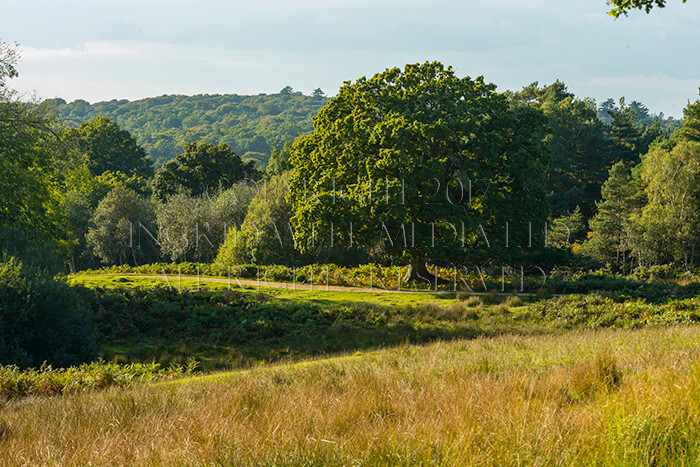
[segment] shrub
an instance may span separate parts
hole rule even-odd
[[[80,392],[112,386],[127,386],[140,382],[148,382],[193,374],[197,362],[192,359],[186,367],[178,365],[172,365],[166,368],[157,363],[136,363],[121,365],[98,360],[90,363],[84,363],[79,366],[58,369],[54,369],[49,365],[43,365],[38,369],[20,369],[16,365],[0,366],[0,400],[6,400],[33,395],[47,396]]]
[[[510,313],[509,307],[507,304],[503,303],[504,304],[500,304],[497,308],[497,312],[501,314],[506,315]]]
[[[480,298],[477,296],[470,296],[465,302],[466,307],[475,308],[480,307],[482,304]]]
[[[523,305],[523,301],[520,297],[516,295],[512,295],[511,297],[510,295],[506,301],[507,306],[512,307],[518,307]]]
[[[482,296],[481,299],[482,303],[486,305],[491,305],[499,303],[499,299],[498,294],[495,290],[491,290]]]
[[[463,301],[467,300],[472,297],[470,293],[465,291],[461,291],[457,293],[456,298],[459,300]]]
[[[24,367],[37,367],[45,361],[55,366],[67,366],[87,361],[95,355],[94,337],[87,308],[82,302],[78,293],[62,280],[54,279],[43,271],[27,267],[12,256],[0,262],[0,364],[14,364]]]
[[[548,299],[552,297],[552,292],[549,288],[545,287],[541,287],[543,288],[538,289],[535,296],[536,300],[544,300]]]

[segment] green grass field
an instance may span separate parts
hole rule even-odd
[[[265,286],[263,281],[261,287],[239,283],[234,279],[229,282],[220,278],[203,276],[198,279],[178,279],[176,275],[165,275],[161,278],[140,277],[132,275],[85,275],[80,274],[69,276],[68,281],[72,284],[78,284],[93,288],[97,287],[108,288],[142,288],[161,287],[192,290],[202,289],[223,290],[231,289],[251,293],[261,292],[279,299],[310,303],[321,305],[336,305],[340,303],[370,303],[398,307],[419,305],[436,301],[445,305],[455,303],[454,294],[447,293],[382,291],[370,292],[364,292],[325,290],[324,286],[319,286],[314,290],[294,290],[293,284],[288,284],[288,288],[278,288]]]
[[[469,303],[457,299],[454,294],[415,292],[359,292],[324,290],[263,289],[262,295],[255,286],[244,288],[232,286],[233,292],[228,291],[229,284],[221,281],[186,279],[168,284],[165,279],[128,276],[97,276],[77,275],[69,278],[70,283],[102,291],[95,310],[104,338],[100,340],[100,356],[106,360],[123,363],[156,361],[165,365],[173,363],[184,365],[194,356],[204,371],[243,367],[282,360],[293,360],[358,350],[362,351],[403,343],[423,343],[439,340],[502,334],[507,332],[528,333],[546,332],[545,328],[529,320],[513,318],[524,310],[523,306],[484,305],[481,298],[473,297]],[[149,317],[154,314],[165,317],[174,313],[179,315],[178,289],[186,301],[194,300],[191,313],[168,325]],[[209,299],[195,299],[214,294],[232,293],[248,304],[228,306],[221,296],[215,304]],[[150,290],[159,290],[160,298],[147,299],[142,295]],[[267,311],[256,314],[246,310],[259,308],[258,302],[264,302]],[[183,321],[189,323],[174,330]]]

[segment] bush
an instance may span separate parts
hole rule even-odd
[[[175,365],[163,369],[159,363],[135,363],[124,365],[109,363],[100,360],[90,363],[84,363],[80,366],[58,369],[54,369],[48,365],[43,365],[38,369],[27,369],[23,370],[14,365],[4,366],[0,364],[0,400],[8,400],[32,395],[45,396],[81,392],[113,386],[127,386],[141,382],[149,382],[192,374],[197,361],[192,360],[187,367]]]
[[[469,292],[463,291],[461,291],[456,294],[456,298],[461,301],[464,301],[468,299],[472,296]]]
[[[491,290],[482,296],[481,299],[482,303],[486,305],[492,305],[496,304],[500,302],[498,294],[495,290]]]
[[[481,300],[478,296],[472,296],[465,300],[465,306],[469,307],[470,308],[477,308],[481,306],[482,305]]]
[[[95,354],[95,346],[91,322],[87,308],[82,302],[79,294],[64,281],[55,279],[44,271],[27,267],[13,257],[5,257],[0,264],[0,364],[15,364],[21,367],[38,367],[44,362],[60,367],[77,364],[91,359]]]
[[[547,287],[543,287],[539,289],[538,289],[535,296],[536,300],[543,300],[550,299],[553,295],[551,290]]]
[[[513,296],[509,296],[505,303],[510,307],[516,307],[523,306],[523,301],[520,297],[516,295],[511,295]]]

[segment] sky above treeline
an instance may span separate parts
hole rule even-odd
[[[0,15],[0,40],[21,45],[20,76],[9,85],[22,92],[34,91],[42,98],[84,99],[91,102],[115,99],[135,99],[166,94],[244,94],[275,93],[287,85],[306,94],[319,87],[330,96],[345,82],[408,63],[438,60],[453,67],[459,76],[482,76],[501,90],[517,90],[536,80],[542,85],[560,79],[578,96],[590,96],[601,102],[609,97],[641,101],[653,112],[680,118],[686,102],[697,100],[700,83],[700,61],[697,52],[700,41],[700,2],[669,1],[668,7],[648,14],[637,12],[616,20],[608,16],[605,0],[470,0],[452,1],[404,0],[259,0],[255,1],[127,0],[12,0],[3,4]]]

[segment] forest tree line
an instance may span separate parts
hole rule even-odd
[[[25,103],[6,84],[15,74],[12,47],[4,46],[0,125],[3,163],[2,224],[3,250],[45,263],[52,257],[56,267],[78,270],[99,265],[164,261],[219,261],[228,263],[293,264],[324,262],[351,264],[372,261],[386,264],[463,261],[526,261],[494,241],[507,221],[513,228],[534,221],[550,225],[549,238],[539,248],[550,256],[549,264],[580,262],[583,256],[621,272],[663,264],[693,270],[698,224],[698,102],[687,105],[683,122],[652,114],[642,103],[610,99],[600,104],[589,98],[577,98],[560,81],[544,86],[534,83],[517,92],[500,93],[482,79],[460,78],[439,63],[406,66],[348,83],[331,99],[282,93],[276,98],[327,102],[315,119],[314,132],[273,148],[265,171],[242,159],[230,145],[194,139],[181,145],[175,157],[158,168],[141,143],[113,119],[99,115],[80,124],[59,117],[56,100]],[[315,192],[323,194],[331,180],[346,188],[345,197],[379,199],[383,189],[377,180],[441,180],[446,187],[458,176],[465,180],[495,176],[500,186],[467,207],[421,205],[430,187],[416,188],[415,198],[398,210],[328,209],[300,197],[302,183],[313,180]],[[459,218],[461,212],[468,213],[473,244],[482,235],[491,249],[487,253],[468,250],[420,251],[396,247],[390,237],[412,222],[436,223],[438,231]],[[340,226],[354,210],[355,217],[374,224],[375,230],[360,242],[333,249],[328,236],[343,236]],[[357,240],[364,233],[355,221]]]

